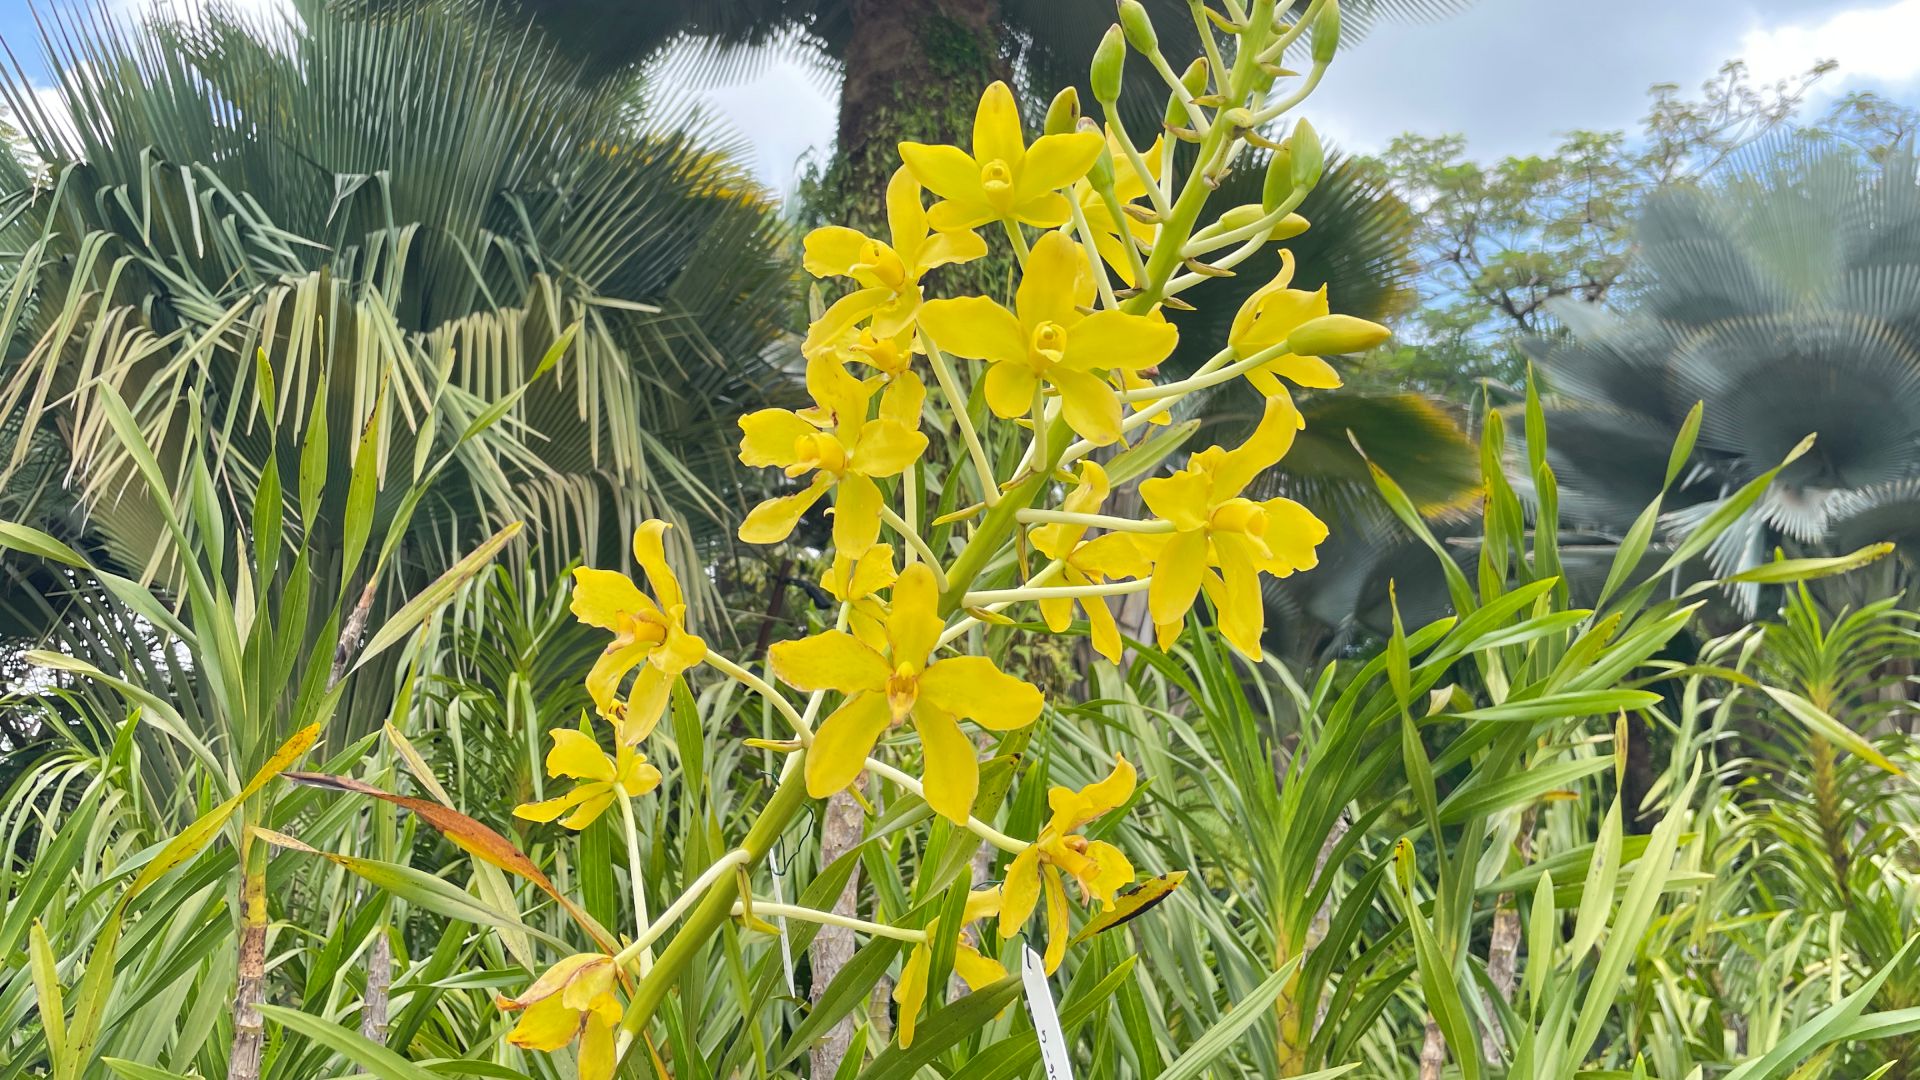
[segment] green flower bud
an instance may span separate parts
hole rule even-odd
[[[1205,58],[1196,58],[1181,76],[1181,82],[1190,97],[1197,97],[1206,92],[1209,73]],[[1170,96],[1164,120],[1166,125],[1174,127],[1189,127],[1193,126],[1186,109],[1178,97]]]
[[[1312,60],[1317,65],[1327,65],[1332,59],[1339,48],[1341,29],[1341,19],[1338,0],[1328,0],[1312,29]]]
[[[1318,135],[1310,123],[1303,118],[1297,123],[1293,134],[1288,143],[1292,149],[1293,180],[1295,189],[1309,190],[1316,185],[1324,170],[1324,151]]]
[[[1296,213],[1290,213],[1283,218],[1270,235],[1269,239],[1277,242],[1293,238],[1305,232],[1310,226],[1308,219]]]
[[[1125,57],[1125,39],[1120,27],[1111,25],[1097,47],[1090,66],[1090,84],[1096,100],[1104,104],[1109,104],[1117,100],[1121,89]]]
[[[1274,212],[1289,199],[1294,189],[1292,147],[1284,142],[1270,157],[1266,171],[1262,194],[1262,210],[1267,213]]]
[[[1217,223],[1220,231],[1231,231],[1252,225],[1265,215],[1264,209],[1258,204],[1249,203],[1233,207],[1222,214],[1218,219]]]
[[[1157,37],[1146,9],[1138,0],[1119,0],[1117,7],[1119,23],[1129,44],[1143,54],[1152,54],[1158,51]]]
[[[1088,174],[1088,180],[1096,191],[1110,191],[1116,182],[1116,176],[1111,145],[1103,138],[1100,152]],[[1083,117],[1080,121],[1080,129],[1093,131],[1099,133],[1099,129],[1090,118]]]
[[[1069,85],[1060,91],[1051,102],[1045,116],[1043,127],[1043,134],[1066,134],[1075,131],[1080,114],[1076,87]]]
[[[1286,346],[1289,352],[1303,356],[1319,356],[1358,353],[1388,340],[1392,333],[1382,325],[1347,315],[1332,314],[1312,319],[1294,329],[1287,339]]]

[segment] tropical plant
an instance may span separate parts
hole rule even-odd
[[[1555,394],[1549,410],[1563,514],[1570,525],[1613,535],[1646,499],[1668,442],[1695,400],[1708,404],[1698,447],[1669,502],[1664,525],[1676,536],[1688,536],[1747,482],[1810,433],[1820,433],[1816,450],[1798,459],[1748,512],[1702,553],[1722,577],[1755,566],[1779,546],[1797,554],[1823,554],[1886,538],[1906,543],[1914,530],[1913,486],[1920,473],[1920,442],[1912,425],[1920,379],[1920,311],[1904,283],[1920,278],[1920,192],[1911,155],[1894,155],[1878,167],[1853,154],[1818,152],[1730,176],[1711,188],[1670,191],[1651,199],[1639,230],[1642,285],[1620,311],[1570,305],[1557,310],[1571,338],[1538,345],[1535,359]],[[1750,585],[1735,592],[1744,612],[1756,611],[1760,590]]]

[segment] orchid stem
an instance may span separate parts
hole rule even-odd
[[[984,822],[970,816],[965,824],[967,830],[1000,850],[1015,854],[1025,851],[1031,844],[1011,837]],[[890,781],[924,800],[925,794],[921,782],[908,774],[869,756],[864,765],[868,770]]]
[[[758,676],[734,663],[718,653],[709,651],[705,660],[713,667],[759,693],[770,702],[794,730],[803,746],[811,745],[813,734],[809,720],[801,715],[776,688]]]
[[[1096,584],[1049,587],[1027,586],[1001,590],[985,590],[967,593],[965,599],[966,606],[980,606],[985,604],[1034,600],[1122,595],[1148,590],[1152,580],[1151,576],[1134,580],[1100,583]]]
[[[796,919],[844,928],[874,936],[909,942],[922,943],[927,941],[926,931],[876,923],[832,912],[802,906],[754,899],[750,909],[755,916],[766,915]],[[740,917],[747,913],[749,906],[737,900],[733,906],[733,916]]]

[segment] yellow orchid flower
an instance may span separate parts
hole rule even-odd
[[[887,544],[876,544],[856,557],[837,551],[833,562],[821,582],[826,591],[849,608],[848,626],[853,635],[875,650],[886,649],[886,609],[878,595],[880,591],[892,587],[898,577],[893,564],[893,548]]]
[[[985,397],[994,414],[1006,419],[1028,415],[1037,389],[1043,382],[1061,394],[1064,419],[1073,430],[1094,444],[1107,445],[1121,438],[1121,401],[1099,371],[1138,371],[1156,366],[1174,350],[1178,331],[1166,321],[1110,309],[1084,314],[1095,298],[1091,270],[1081,247],[1063,233],[1049,232],[1034,245],[1015,296],[1016,314],[984,296],[936,300],[925,303],[919,319],[922,331],[942,350],[990,363],[985,379]]]
[[[1039,689],[1002,671],[987,657],[955,656],[927,662],[945,625],[937,613],[938,591],[932,570],[923,562],[906,567],[894,585],[885,628],[885,649],[876,648],[850,633],[833,629],[802,639],[775,644],[768,655],[777,677],[801,691],[833,690],[847,695],[846,701],[820,725],[805,760],[808,791],[816,799],[844,789],[857,777],[882,733],[911,714],[923,746],[925,798],[933,810],[961,824],[967,820],[979,785],[974,745],[956,721],[967,718],[991,730],[1012,730],[1034,722],[1043,701]]]
[[[972,134],[972,155],[955,146],[902,142],[898,148],[906,166],[920,183],[943,199],[928,212],[929,225],[938,230],[971,229],[998,219],[1054,229],[1070,218],[1070,205],[1060,191],[1085,175],[1099,155],[1102,140],[1096,132],[1076,132],[1043,136],[1027,146],[1015,98],[1006,83],[997,81],[988,87],[978,103]]]
[[[507,1036],[507,1042],[524,1049],[551,1053],[579,1040],[577,1074],[580,1080],[612,1080],[616,1064],[616,1032],[623,1010],[614,989],[619,976],[612,958],[602,954],[578,954],[562,959],[541,975],[525,992],[514,998],[496,997],[496,1004],[504,1010],[525,1010]]]
[[[920,279],[927,270],[943,265],[969,261],[986,255],[986,243],[970,230],[930,231],[921,198],[922,188],[905,167],[895,171],[886,190],[890,245],[844,226],[830,225],[815,229],[805,237],[803,267],[816,277],[851,277],[861,288],[837,300],[809,329],[802,353],[810,354],[871,316],[873,334],[883,339],[892,338],[909,327],[921,300]]]
[[[1150,247],[1155,238],[1155,227],[1124,214],[1116,221],[1104,198],[1086,178],[1075,183],[1073,193],[1092,232],[1096,249],[1121,280],[1129,287],[1137,285],[1132,269],[1134,262],[1127,254],[1124,246],[1129,238]],[[1116,196],[1123,205],[1146,197],[1149,183],[1156,182],[1163,155],[1163,140],[1158,138],[1141,156],[1155,178],[1142,178],[1109,126],[1107,134],[1107,147],[1113,163]]]
[[[1017,855],[1005,873],[999,917],[999,934],[1004,940],[1013,937],[1025,925],[1043,895],[1046,899],[1047,945],[1044,958],[1047,974],[1053,974],[1063,957],[1068,937],[1067,903],[1063,875],[1077,883],[1083,901],[1096,900],[1110,908],[1119,889],[1133,882],[1136,871],[1118,847],[1076,834],[1076,830],[1127,802],[1133,794],[1137,774],[1125,758],[1117,755],[1109,776],[1078,791],[1058,786],[1049,789],[1050,820],[1034,843]]]
[[[1310,292],[1288,288],[1295,273],[1295,260],[1291,250],[1281,249],[1281,268],[1273,279],[1250,295],[1238,310],[1229,330],[1228,343],[1236,356],[1243,359],[1285,342],[1299,326],[1330,313],[1326,287]],[[1247,380],[1266,397],[1286,393],[1280,377],[1303,387],[1323,389],[1337,388],[1343,383],[1337,372],[1320,357],[1284,354],[1246,372]]]
[[[1221,634],[1243,654],[1259,660],[1265,613],[1258,578],[1262,572],[1284,577],[1317,564],[1316,546],[1328,536],[1327,527],[1302,505],[1282,497],[1257,502],[1240,494],[1258,475],[1284,458],[1302,421],[1288,396],[1269,396],[1262,419],[1245,443],[1230,451],[1217,445],[1191,455],[1186,469],[1141,483],[1140,496],[1156,516],[1173,523],[1175,532],[1151,535],[1129,534],[1134,544],[1154,565],[1148,605],[1163,649],[1177,637],[1199,589],[1204,588],[1217,607]]]
[[[622,743],[636,744],[650,733],[664,709],[674,676],[701,662],[708,650],[703,640],[684,629],[686,605],[680,586],[664,555],[663,534],[670,524],[655,519],[642,522],[634,533],[633,553],[655,595],[650,600],[625,573],[584,567],[575,569],[571,611],[580,622],[614,632],[615,637],[596,661],[585,682],[600,715],[619,725]],[[644,664],[626,704],[618,700],[618,689],[629,671]]]
[[[1151,566],[1126,535],[1112,533],[1081,544],[1087,527],[1068,523],[1053,523],[1034,528],[1029,539],[1035,548],[1050,559],[1062,559],[1061,580],[1066,585],[1095,585],[1110,578],[1143,577]],[[1114,617],[1104,597],[1088,596],[1079,598],[1047,597],[1037,602],[1049,629],[1058,634],[1068,629],[1076,601],[1087,615],[1094,649],[1109,661],[1119,664],[1124,646]],[[1111,488],[1106,472],[1096,462],[1082,459],[1078,484],[1061,503],[1064,511],[1083,514],[1097,513]]]
[[[834,513],[834,543],[841,553],[856,557],[878,540],[882,495],[873,478],[897,475],[919,458],[929,443],[917,429],[919,402],[894,401],[878,418],[867,418],[873,387],[850,375],[839,360],[821,353],[808,361],[806,382],[816,406],[803,410],[765,409],[743,416],[738,421],[743,433],[739,461],[753,467],[781,466],[790,478],[812,472],[810,485],[798,493],[769,499],[756,506],[741,524],[737,535],[745,543],[770,544],[786,540],[804,512],[831,488],[839,487]]]
[[[549,732],[554,743],[545,760],[549,777],[570,777],[579,781],[566,795],[514,807],[513,815],[520,819],[546,823],[568,814],[559,824],[574,831],[585,829],[621,797],[639,797],[659,786],[661,774],[643,755],[623,741],[617,744],[615,757],[605,754],[590,734],[580,730],[561,728]]]
[[[925,929],[927,940],[914,945],[899,975],[891,998],[898,1007],[898,1043],[903,1048],[911,1046],[919,1013],[927,997],[933,939],[939,932],[938,918],[929,921]],[[1006,969],[998,960],[984,955],[965,939],[956,941],[952,971],[963,980],[972,992],[1007,977]],[[961,927],[955,930],[956,937],[970,923],[999,912],[1001,895],[1000,887],[971,891],[966,901]]]

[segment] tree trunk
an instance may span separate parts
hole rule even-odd
[[[852,34],[846,48],[838,127],[838,152],[812,201],[819,217],[885,236],[884,192],[889,178],[900,165],[899,141],[948,142],[968,148],[975,104],[988,82],[1010,77],[1003,56],[998,0],[850,0]]]
[[[863,827],[863,810],[850,791],[840,791],[828,799],[822,823],[820,865],[824,870],[859,843]],[[820,927],[809,949],[811,976],[810,998],[816,1006],[832,981],[851,959],[856,947],[853,931],[829,925]],[[810,1050],[811,1076],[816,1080],[832,1080],[847,1053],[855,1030],[855,1016],[851,1013],[843,1017],[815,1041]],[[856,915],[859,889],[859,869],[857,864],[831,910],[838,915]]]
[[[258,1080],[261,1074],[264,1035],[263,1018],[259,1008],[264,996],[267,917],[264,843],[254,840],[241,855],[245,869],[240,900],[242,915],[238,954],[238,975],[233,1005],[234,1040],[231,1048],[228,1074],[229,1080]]]
[[[1419,1062],[1420,1067],[1419,1076],[1420,1080],[1440,1080],[1447,1057],[1447,1050],[1443,1035],[1435,1022],[1430,1018],[1426,1023],[1424,1040]]]
[[[1517,958],[1522,932],[1516,897],[1507,891],[1497,896],[1488,950],[1487,972],[1502,1001],[1511,1004],[1517,972]],[[1505,1035],[1491,998],[1487,998],[1488,1023],[1482,1034],[1483,1057],[1488,1062],[1500,1062],[1504,1056]],[[1531,843],[1537,816],[1537,807],[1529,805],[1523,812],[1514,844],[1520,863],[1523,867],[1531,860]]]

